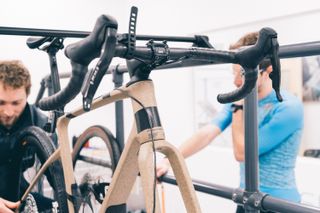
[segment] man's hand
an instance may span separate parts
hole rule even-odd
[[[170,167],[170,163],[168,159],[169,158],[163,158],[160,163],[157,164],[157,169],[156,167],[157,174],[156,172],[157,178],[158,178],[166,174],[168,171]]]
[[[240,99],[242,100],[239,100],[235,102],[232,103],[239,105],[243,105],[244,103],[244,99]]]
[[[0,198],[0,213],[13,213],[12,209],[14,209],[18,208],[19,205],[19,201],[14,203],[15,202],[13,202]]]

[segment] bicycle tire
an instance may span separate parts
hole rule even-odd
[[[120,156],[120,154],[119,147],[115,138],[111,132],[111,131],[106,128],[106,127],[100,125],[96,125],[94,126],[88,127],[77,139],[73,147],[72,158],[74,166],[75,165],[78,159],[81,150],[84,146],[90,139],[94,137],[98,137],[102,139],[107,147],[108,150],[110,154],[111,162],[111,167],[112,171],[114,171],[119,160]]]
[[[84,200],[92,199],[88,195],[88,193],[82,191],[82,186],[88,183],[93,185],[100,189],[100,192],[96,191],[94,200],[100,202],[95,204],[99,206],[103,199],[104,195],[105,186],[109,184],[118,162],[120,157],[119,147],[115,138],[111,132],[106,128],[100,125],[96,125],[87,128],[76,140],[74,144],[72,153],[72,157],[76,179],[80,189],[81,195]],[[89,147],[85,146],[88,142],[94,144],[92,143],[99,142],[99,148]],[[78,161],[83,161],[83,165],[77,165]],[[94,141],[95,137],[99,139],[98,141]],[[81,167],[83,167],[85,172],[81,171]],[[88,154],[88,157],[84,157],[85,154]],[[102,186],[103,190],[99,187]],[[89,198],[86,199],[87,195]]]
[[[26,169],[24,166],[23,157],[28,151],[33,150],[33,154],[40,160],[41,167],[47,159],[55,152],[55,148],[51,139],[46,133],[45,131],[40,128],[35,126],[31,126],[24,129],[20,132],[18,139],[19,142],[17,147],[19,155],[16,157],[21,160],[19,176],[19,185],[24,179],[23,174]],[[63,171],[61,161],[57,160],[52,163],[47,169],[44,173],[49,183],[53,190],[54,195],[54,199],[58,204],[58,212],[65,213],[63,212],[68,212],[67,197],[65,186]],[[21,197],[25,190],[21,190],[20,186],[19,191]],[[26,167],[30,167],[33,163],[29,161],[29,165]]]

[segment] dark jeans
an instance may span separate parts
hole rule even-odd
[[[236,211],[236,213],[245,213],[245,210],[243,206],[238,205]],[[261,211],[259,212],[268,213],[274,213],[276,212],[268,211]]]

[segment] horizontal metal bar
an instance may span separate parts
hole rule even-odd
[[[291,202],[280,199],[275,198],[271,196],[266,196],[262,201],[262,205],[263,209],[270,211],[277,212],[299,213],[320,213],[320,209],[315,207],[298,203]]]
[[[162,41],[167,40],[165,41],[180,42],[196,42],[196,41],[195,37],[191,37],[175,36],[163,36],[147,35],[136,35],[136,39],[139,40],[152,40],[150,39],[157,41]]]
[[[275,212],[306,213],[320,213],[320,208],[315,207],[298,203],[286,201],[286,200],[275,198],[268,195],[263,198],[262,203],[262,209]],[[208,194],[232,200],[233,196],[237,190],[243,190],[239,188],[237,189],[223,186],[202,181],[193,179],[192,178],[192,182],[196,191],[202,192]],[[177,185],[175,177],[167,174],[167,175],[161,177],[161,181],[165,182],[170,184]]]
[[[311,42],[296,44],[284,45],[279,47],[279,57],[282,58],[283,58],[302,57],[315,55],[319,55],[320,53],[320,41],[314,41],[316,42]]]
[[[64,37],[82,38],[87,36],[90,32],[83,31],[79,31],[59,30],[46,29],[28,28],[8,27],[0,27],[0,34],[5,35],[25,36],[30,36],[55,37]]]
[[[202,192],[207,194],[214,195],[224,198],[228,199],[232,199],[232,196],[235,190],[235,189],[229,187],[221,186],[216,184],[208,183],[203,181],[192,179],[192,182],[196,191]],[[161,180],[164,182],[172,184],[177,185],[177,183],[175,177],[170,175],[166,175],[161,178]]]
[[[66,37],[75,38],[83,38],[89,35],[91,33],[87,31],[75,31],[65,30],[43,29],[31,28],[9,27],[1,27],[0,25],[0,34],[5,35],[26,36],[32,36],[53,37],[59,37],[68,38]],[[164,41],[162,40],[177,42],[196,42],[196,38],[193,36],[194,37],[174,36],[167,36],[145,35],[136,35],[136,39],[139,40],[147,40]],[[119,36],[121,35],[120,33]]]
[[[79,155],[78,158],[78,160],[82,160],[82,161],[96,165],[102,166],[104,167],[111,168],[111,163],[112,162],[108,161],[105,160],[92,157],[85,156],[81,155]]]

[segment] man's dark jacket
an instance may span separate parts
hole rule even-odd
[[[20,164],[21,158],[18,158],[19,154],[14,148],[19,141],[17,141],[17,137],[19,133],[25,128],[29,126],[37,126],[43,129],[48,120],[46,116],[38,109],[35,106],[27,104],[24,110],[19,118],[12,128],[8,130],[4,126],[0,125],[0,197],[13,201],[18,198],[15,192],[17,189],[18,185],[20,185],[18,176]]]

